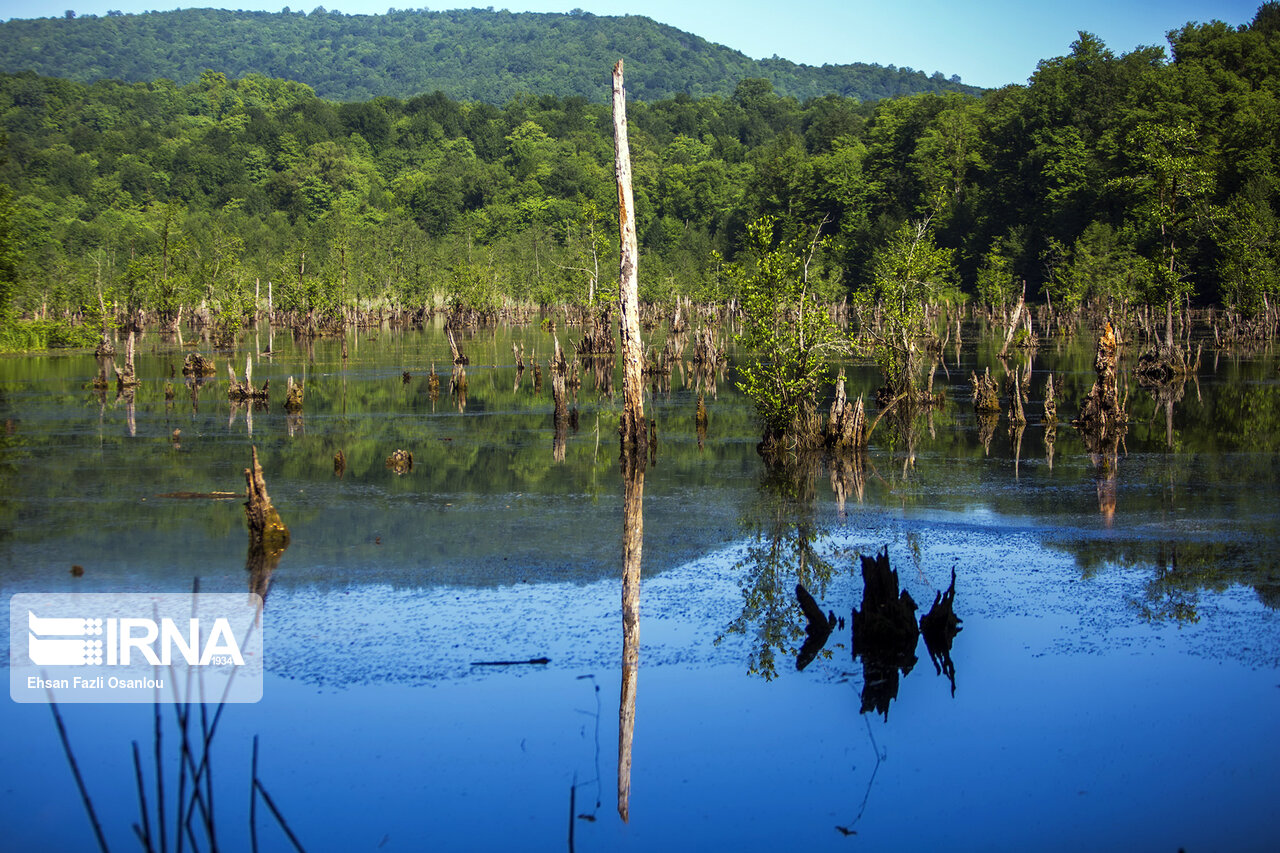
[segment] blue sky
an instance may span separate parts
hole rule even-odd
[[[519,11],[565,12],[575,7],[601,15],[641,14],[759,58],[775,55],[806,64],[869,62],[959,75],[965,82],[987,87],[1026,82],[1039,60],[1066,54],[1079,29],[1098,35],[1117,55],[1141,45],[1166,45],[1165,32],[1190,21],[1222,20],[1234,26],[1250,22],[1262,0],[1168,0],[1159,3],[1128,0],[1079,0],[1057,3],[1017,0],[899,0],[895,2],[856,0],[608,0],[567,0],[563,1],[517,0],[505,4],[498,0],[493,7]],[[68,8],[80,14],[103,14],[110,9],[132,12],[196,6],[278,11],[287,4],[278,0],[215,0],[174,5],[158,0],[0,0],[0,18],[60,16]],[[376,14],[394,8],[421,8],[422,3],[398,4],[392,0],[334,0],[328,3],[291,1],[293,11],[310,11],[319,5],[350,14]],[[489,5],[488,0],[465,4],[425,4],[434,9]]]

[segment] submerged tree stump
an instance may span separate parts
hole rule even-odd
[[[431,372],[428,378],[428,391],[430,399],[434,402],[438,399],[440,391],[440,382],[439,377],[436,372],[434,361],[431,366]]]
[[[413,455],[408,451],[402,449],[398,449],[385,459],[385,467],[398,475],[402,475],[411,471],[413,467]]]
[[[103,332],[95,350],[95,357],[100,359],[114,357],[116,351],[114,346],[106,332]]]
[[[1044,399],[1042,422],[1046,428],[1050,429],[1056,426],[1058,420],[1057,415],[1057,404],[1055,398],[1055,385],[1053,375],[1049,374],[1046,385],[1045,400]]]
[[[295,384],[293,377],[291,375],[287,381],[286,397],[284,405],[285,411],[290,414],[296,414],[301,412],[303,408],[304,390],[302,384]]]
[[[185,357],[182,372],[184,376],[193,377],[201,377],[212,376],[216,374],[216,366],[213,358],[207,358],[199,353],[191,352]]]
[[[610,311],[606,308],[598,314],[593,314],[582,338],[576,346],[576,351],[579,356],[613,356],[616,352],[616,342],[611,329]]]
[[[96,390],[105,391],[109,386],[109,369],[114,372],[113,358],[109,356],[98,359],[99,367],[99,371],[92,381],[90,386]]]
[[[999,414],[1001,410],[999,396],[999,389],[996,382],[990,375],[990,369],[986,368],[982,377],[978,376],[975,371],[971,375],[972,397],[976,411],[980,414]]]
[[[695,336],[692,360],[694,364],[700,367],[713,369],[718,366],[723,356],[723,351],[716,346],[713,328],[705,325]]]
[[[1080,431],[1089,450],[1094,453],[1115,449],[1126,427],[1127,417],[1118,394],[1117,374],[1119,357],[1117,339],[1109,321],[1099,339],[1095,365],[1097,379],[1086,397],[1079,416],[1072,424]]]
[[[456,365],[469,365],[469,359],[462,350],[455,337],[453,330],[450,326],[446,326],[447,337],[451,351],[453,363]]]
[[[245,468],[245,474],[247,483],[245,508],[249,538],[246,566],[249,577],[249,590],[265,599],[270,585],[270,579],[290,541],[290,533],[274,507],[268,494],[255,446],[252,450],[251,468]]]
[[[852,614],[854,654],[864,650],[889,649],[913,651],[919,634],[915,613],[918,607],[908,591],[899,589],[899,579],[897,571],[891,568],[886,548],[872,557],[861,555],[861,568],[864,584],[862,610],[854,608]]]
[[[118,393],[122,393],[127,389],[134,388],[140,384],[136,377],[134,362],[134,332],[131,331],[127,340],[126,361],[123,368],[117,365],[113,365],[117,381],[117,387]]]
[[[1007,414],[1011,429],[1025,426],[1027,422],[1025,411],[1026,403],[1027,389],[1018,369],[1016,367],[1006,373],[1006,383],[1010,401],[1010,406]]]
[[[265,381],[261,388],[257,388],[252,385],[252,356],[247,356],[243,382],[239,379],[230,363],[227,364],[231,384],[228,390],[228,399],[234,402],[250,402],[265,403],[269,398],[269,380]]]
[[[256,544],[267,549],[282,549],[289,543],[290,534],[273,505],[267,491],[255,445],[252,449],[251,467],[244,470],[247,483],[245,509],[249,530],[251,547]]]
[[[852,406],[848,401],[845,388],[845,375],[843,370],[839,373],[836,383],[836,395],[830,410],[826,438],[828,445],[838,450],[854,450],[866,448],[868,439],[864,402],[861,395]]]

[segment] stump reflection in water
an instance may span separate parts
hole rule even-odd
[[[245,567],[249,573],[249,592],[258,594],[265,602],[271,577],[290,541],[290,534],[268,495],[256,447],[252,447],[251,468],[245,468],[246,486],[245,510],[249,536],[248,554]]]

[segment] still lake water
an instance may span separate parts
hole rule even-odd
[[[570,401],[572,420],[557,441],[549,371],[536,391],[532,369],[516,375],[511,341],[547,362],[551,337],[534,327],[480,331],[467,339],[466,398],[451,389],[449,349],[441,331],[367,331],[310,345],[250,332],[255,381],[270,378],[271,408],[252,412],[228,403],[224,353],[218,375],[194,392],[178,375],[168,404],[163,386],[186,350],[153,334],[141,339],[134,407],[84,387],[96,369],[87,353],[0,359],[0,592],[164,591],[248,589],[242,502],[164,498],[171,492],[241,491],[252,445],[293,540],[269,579],[265,616],[266,683],[260,704],[227,706],[214,741],[220,845],[246,850],[252,737],[260,736],[259,776],[307,850],[1003,849],[1274,850],[1280,827],[1273,800],[1280,787],[1280,379],[1274,357],[1207,352],[1197,380],[1160,399],[1129,381],[1130,428],[1117,461],[1091,458],[1068,423],[1092,381],[1091,340],[1044,345],[1034,357],[1030,425],[1020,437],[980,430],[967,395],[971,369],[1004,373],[989,341],[948,353],[936,376],[948,403],[926,419],[877,427],[862,480],[833,480],[824,462],[789,478],[768,473],[756,453],[750,405],[733,387],[734,367],[708,378],[680,369],[645,401],[658,426],[658,459],[644,472],[640,644],[631,736],[624,736],[621,593],[625,486],[616,461],[620,395],[603,394],[589,369]],[[6,702],[0,712],[0,848],[75,851],[96,846],[47,706]],[[956,571],[954,685],[919,644],[917,663],[890,685],[852,657],[848,616],[863,594],[856,556],[884,548],[922,611]],[[68,705],[61,712],[112,849],[132,849],[138,812],[129,742],[152,749],[151,706]],[[847,620],[803,672],[795,667],[805,625],[794,591],[798,576],[821,605]],[[1060,379],[1060,425],[1050,448],[1037,418],[1048,372]],[[288,376],[305,382],[305,414],[289,419],[280,408]],[[262,849],[284,849],[285,836],[259,809]],[[849,364],[851,397],[874,388],[873,369]],[[401,447],[415,456],[412,471],[397,475],[383,460]],[[544,658],[549,664],[478,668],[473,662]],[[694,427],[700,391],[710,416],[705,438]],[[427,380],[434,362],[441,383],[436,399]]]

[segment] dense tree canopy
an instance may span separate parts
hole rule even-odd
[[[648,102],[683,94],[728,96],[739,79],[769,79],[778,91],[803,99],[831,94],[870,100],[919,92],[978,91],[944,75],[869,64],[806,66],[777,58],[761,61],[641,16],[598,16],[581,11],[567,14],[512,13],[505,10],[392,10],[384,15],[346,15],[319,7],[311,12],[275,13],[194,9],[140,14],[16,20],[0,23],[0,71],[27,71],[86,82],[112,78],[135,83],[166,77],[183,84],[195,81],[206,67],[237,77],[256,74],[308,83],[321,97],[351,101],[387,96],[403,98],[438,90],[453,98],[501,105],[522,92],[607,101],[608,70],[619,56],[627,61],[629,95]]]
[[[830,94],[799,101],[760,78],[743,79],[729,95],[682,95],[629,106],[644,298],[740,299],[734,277],[722,274],[716,258],[737,259],[750,221],[772,216],[776,242],[809,241],[821,222],[830,295],[880,293],[895,282],[931,281],[928,299],[962,292],[995,304],[1012,300],[1025,281],[1028,296],[1048,295],[1068,307],[1099,298],[1162,305],[1185,295],[1250,311],[1274,302],[1280,287],[1280,4],[1270,2],[1249,26],[1189,25],[1171,33],[1172,53],[1149,47],[1119,57],[1084,32],[1065,56],[1043,61],[1029,83],[981,94],[915,94],[874,103]],[[273,281],[278,304],[321,309],[378,298],[406,306],[460,299],[472,303],[585,301],[597,294],[598,271],[611,269],[612,145],[607,107],[582,96],[519,95],[498,106],[435,94],[333,102],[300,83],[253,74],[235,78],[207,70],[190,83],[101,81],[88,84],[24,73],[0,75],[0,131],[9,137],[0,179],[8,187],[4,255],[12,304],[29,314],[97,306],[99,295],[123,307],[235,309]],[[919,277],[889,263],[916,244],[947,260],[945,275]]]

